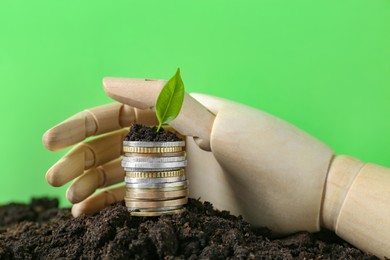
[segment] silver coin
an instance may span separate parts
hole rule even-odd
[[[182,168],[150,168],[136,168],[124,167],[125,172],[153,172],[170,171],[174,171],[182,169]]]
[[[159,163],[172,162],[185,161],[187,157],[183,156],[177,156],[175,157],[124,157],[122,158],[122,162],[131,162],[150,163]]]
[[[143,183],[165,183],[181,181],[187,180],[185,176],[177,176],[179,177],[174,177],[156,178],[135,178],[125,177],[125,182],[130,184]]]
[[[184,180],[184,181],[173,182],[163,183],[126,183],[126,187],[129,188],[141,188],[145,189],[150,188],[167,188],[172,187],[183,186],[185,189],[188,185],[188,180]]]
[[[182,168],[187,166],[187,162],[186,160],[177,162],[164,162],[160,163],[138,162],[133,162],[123,161],[122,159],[121,166],[127,168],[158,168],[162,169],[169,168]]]
[[[123,141],[123,146],[136,147],[184,147],[185,145],[185,141],[166,142],[157,142],[139,141]]]
[[[180,206],[172,206],[168,207],[154,208],[153,209],[147,208],[130,208],[132,207],[127,208],[129,212],[130,211],[137,211],[139,210],[145,212],[154,212],[165,211],[179,209],[183,207],[183,205],[178,205]]]

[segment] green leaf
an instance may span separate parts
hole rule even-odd
[[[167,82],[162,89],[159,95],[156,103],[155,110],[159,123],[157,130],[157,133],[162,125],[168,123],[177,117],[181,109],[184,98],[184,85],[180,75],[180,70],[178,67],[176,74],[170,79]]]

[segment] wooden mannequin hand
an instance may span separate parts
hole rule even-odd
[[[266,225],[278,233],[286,233],[302,230],[315,230],[319,228],[319,210],[325,177],[333,153],[323,144],[296,128],[268,114],[246,106],[222,99],[200,94],[194,94],[195,99],[186,94],[180,115],[170,124],[177,130],[187,136],[188,167],[186,171],[190,184],[190,196],[213,202],[217,208],[230,210],[234,214],[241,214],[254,225]],[[72,209],[73,216],[77,216],[83,213],[93,213],[114,202],[123,199],[125,192],[124,186],[106,189],[99,193],[91,195],[97,190],[123,181],[124,172],[120,164],[122,141],[127,130],[123,128],[135,122],[150,125],[158,124],[152,108],[165,81],[161,80],[106,78],[103,83],[106,94],[120,102],[86,110],[75,115],[47,131],[43,137],[43,143],[50,150],[58,150],[77,143],[74,148],[47,171],[46,179],[52,186],[61,186],[75,179],[67,192],[67,199],[75,204]],[[105,134],[93,140],[84,142],[87,137],[100,135]],[[292,182],[300,186],[290,185]]]

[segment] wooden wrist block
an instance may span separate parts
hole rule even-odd
[[[390,256],[390,169],[370,163],[365,164],[359,160],[346,156],[337,156],[331,165],[326,184],[322,213],[322,223],[327,228],[335,231],[335,233],[358,248],[382,258]]]

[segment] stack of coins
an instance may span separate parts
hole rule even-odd
[[[185,149],[185,141],[165,142],[125,141],[124,141],[123,146],[124,156],[122,160],[122,166],[125,170],[126,174],[125,180],[126,184],[126,190],[125,203],[131,215],[136,216],[159,216],[165,214],[177,214],[184,211],[183,206],[187,203],[188,197],[188,181],[186,178],[184,169],[187,164]]]

